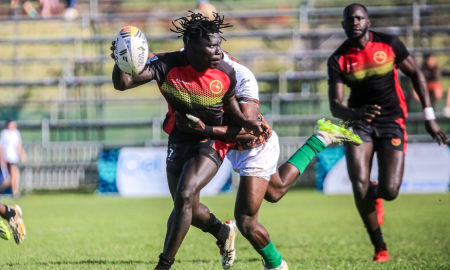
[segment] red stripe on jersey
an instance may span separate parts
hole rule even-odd
[[[211,97],[221,97],[228,91],[231,83],[227,74],[220,70],[216,69],[209,69],[204,72],[198,72],[190,66],[184,66],[180,67],[175,67],[169,71],[169,72],[166,76],[164,83],[180,92],[187,93],[198,96]]]
[[[409,117],[408,116],[407,106],[403,91],[398,80],[398,70],[396,66],[394,69],[395,88],[399,101],[399,105],[402,110],[404,117],[405,118]]]
[[[173,111],[170,105],[168,103],[168,111],[166,119],[167,119],[167,123],[166,124],[163,128],[164,131],[168,134],[170,134],[172,131],[174,127],[175,123],[175,116]]]
[[[383,75],[387,73],[392,70],[390,68],[395,60],[395,55],[392,47],[385,43],[368,41],[364,49],[360,50],[352,47],[343,55],[339,59],[339,65],[340,69],[346,77],[350,74],[353,74],[365,71],[369,69],[375,69],[370,73],[373,75]],[[367,75],[363,77],[357,80],[367,79]],[[360,77],[361,75],[357,76]]]
[[[401,129],[403,129],[404,136],[403,141],[404,139],[404,143],[403,152],[406,154],[408,138],[408,135],[406,131],[405,118],[399,118],[394,121],[399,124]]]

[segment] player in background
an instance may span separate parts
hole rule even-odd
[[[402,181],[407,143],[405,120],[407,113],[405,98],[397,78],[398,68],[410,78],[424,108],[426,131],[441,144],[445,144],[447,140],[446,136],[436,121],[428,92],[425,78],[419,67],[398,37],[368,30],[370,23],[368,12],[364,5],[357,4],[351,4],[344,9],[342,26],[347,36],[347,40],[332,54],[328,60],[329,92],[330,108],[333,116],[349,121],[355,133],[359,135],[363,141],[362,145],[357,147],[348,144],[345,149],[349,176],[352,181],[355,203],[375,249],[374,262],[389,261],[389,254],[381,232],[380,226],[383,222],[384,214],[382,199],[392,201],[397,197]],[[378,185],[369,181],[370,172],[374,153],[376,151],[379,167],[379,174]],[[350,95],[347,106],[343,105],[344,93],[344,84],[350,88]]]
[[[1,188],[4,188],[4,183],[11,187],[13,194],[15,198],[20,198],[20,172],[18,166],[19,160],[23,163],[27,163],[27,156],[22,145],[21,135],[17,127],[17,123],[14,119],[9,119],[6,123],[6,128],[1,132],[0,137],[0,157],[2,165],[5,165],[7,169],[9,175],[9,179],[6,179]]]
[[[240,181],[235,208],[235,217],[239,230],[261,256],[266,270],[283,270],[288,269],[288,265],[276,248],[269,235],[268,231],[259,223],[257,218],[261,204],[264,198],[271,202],[276,202],[284,196],[300,174],[304,171],[314,156],[321,151],[328,145],[352,140],[356,144],[361,143],[356,136],[352,136],[352,132],[343,128],[335,126],[328,122],[319,121],[315,135],[311,136],[303,146],[284,164],[277,171],[277,166],[280,153],[278,138],[274,130],[268,137],[242,137],[244,130],[233,125],[212,127],[205,125],[202,121],[191,116],[185,117],[177,113],[177,125],[187,132],[202,134],[207,130],[211,130],[211,138],[218,138],[222,140],[236,142],[236,146],[228,152],[227,156],[236,172],[240,173]],[[226,53],[222,51],[222,57],[224,61],[231,65],[236,72],[237,84],[235,89],[238,102],[242,111],[248,119],[254,119],[266,122],[265,118],[259,113],[259,88],[255,77],[251,71]]]
[[[180,24],[173,31],[182,35],[185,51],[169,53],[150,59],[146,67],[140,74],[132,76],[125,74],[115,65],[112,76],[115,89],[126,90],[156,80],[161,91],[168,103],[169,111],[164,122],[164,129],[169,135],[167,166],[168,183],[174,202],[174,208],[168,221],[168,227],[163,252],[155,269],[160,270],[170,269],[174,262],[176,254],[191,224],[213,235],[221,246],[223,268],[230,268],[234,260],[234,240],[238,231],[233,221],[225,225],[213,215],[206,206],[199,202],[200,190],[213,178],[221,164],[228,149],[228,144],[219,140],[210,140],[208,134],[193,134],[184,132],[176,126],[175,113],[194,115],[204,120],[212,126],[223,124],[223,111],[225,111],[230,119],[248,132],[259,136],[267,129],[263,122],[247,120],[240,110],[234,94],[236,79],[234,69],[221,59],[221,29],[229,27],[217,13],[211,21],[200,14],[193,13],[189,16],[178,19]]]
[[[8,221],[13,232],[13,235],[16,243],[19,244],[23,241],[26,234],[26,228],[22,218],[22,213],[21,208],[17,205],[11,207],[0,203],[0,216],[4,219]],[[0,238],[7,240],[9,240],[10,236],[9,230],[5,224],[0,219]]]

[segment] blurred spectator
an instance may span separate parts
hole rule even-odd
[[[198,9],[194,12],[199,13],[200,13],[204,16],[209,18],[210,19],[214,19],[213,12],[217,12],[217,9],[208,1],[210,0],[198,0]]]
[[[21,1],[23,3],[22,6],[24,10],[30,18],[34,19],[37,15],[37,11],[36,10],[30,2],[31,1],[25,0],[11,0],[10,11],[10,15],[14,15],[18,5]]]
[[[0,151],[2,171],[5,166],[9,175],[8,179],[2,184],[2,188],[11,187],[14,197],[20,197],[19,180],[19,169],[17,165],[19,161],[19,157],[22,163],[27,163],[27,156],[22,146],[21,135],[17,128],[17,123],[14,119],[9,119],[6,123],[6,128],[1,132],[0,139]]]
[[[75,19],[79,16],[79,12],[78,11],[75,7],[77,0],[66,0],[67,6],[67,8],[64,14],[64,18],[67,20],[71,20]]]
[[[57,13],[58,12],[57,10],[59,6],[58,0],[40,0],[40,4],[42,8],[41,13],[42,18],[49,18],[53,15],[51,14],[55,14],[55,9]]]
[[[431,54],[426,54],[422,66],[422,70],[424,75],[427,82],[427,87],[430,95],[431,101],[433,108],[437,101],[439,101],[442,97],[443,93],[441,79],[441,70],[437,64],[435,56]],[[417,95],[414,91],[414,99],[419,100]]]

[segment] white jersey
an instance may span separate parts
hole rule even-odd
[[[21,145],[22,144],[20,132],[16,129],[13,130],[5,129],[1,132],[0,139],[0,146],[1,146],[3,150],[3,154],[5,158],[8,163],[18,163],[19,161],[19,155],[17,149],[17,147]]]
[[[231,161],[234,171],[239,173],[242,176],[252,176],[262,178],[270,181],[270,176],[276,173],[280,151],[278,137],[274,130],[269,140],[269,141],[258,147],[253,149],[243,150],[230,150],[227,154],[227,158]],[[259,103],[259,88],[254,74],[246,67],[233,60],[225,53],[223,53],[224,57],[223,60],[233,67],[236,73],[236,79],[237,83],[235,89],[236,100],[240,103],[254,103],[255,101]]]
[[[236,74],[236,81],[237,81],[235,89],[235,95],[237,99],[239,99],[241,103],[245,103],[245,101],[240,100],[244,98],[256,100],[259,100],[259,88],[255,77],[253,73],[246,67],[237,62],[232,60],[226,53],[223,53],[223,60],[231,66],[235,70]]]

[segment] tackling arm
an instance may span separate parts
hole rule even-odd
[[[247,141],[254,140],[256,137],[248,133],[244,129],[234,125],[230,125],[228,126],[216,126],[212,127],[212,136],[215,138],[224,139],[228,141]],[[250,120],[257,120],[259,112],[258,108],[254,105],[242,103],[239,103],[240,110],[241,110],[246,118]]]
[[[241,111],[234,95],[233,96],[227,97],[223,99],[223,109],[227,114],[231,121],[232,121],[239,126],[243,127],[248,133],[259,136],[268,131],[268,127],[263,122],[255,120],[248,120],[245,116]]]
[[[183,131],[190,133],[200,134],[211,137],[219,139],[225,141],[250,141],[258,138],[246,132],[243,128],[234,125],[220,126],[215,126],[209,127],[204,124],[200,119],[196,119],[192,117],[187,116],[187,118],[176,112],[176,123],[178,128]],[[241,109],[246,117],[251,120],[258,119],[259,110],[256,106],[249,104],[239,104]],[[272,130],[267,127],[266,132],[261,135],[265,139],[269,138]]]

